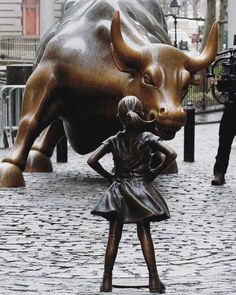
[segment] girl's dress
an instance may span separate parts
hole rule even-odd
[[[126,132],[121,132],[107,139],[103,144],[109,146],[109,150],[112,152],[115,171],[115,179],[101,198],[91,213],[95,215],[98,215],[110,220],[117,217],[122,223],[134,223],[142,220],[159,221],[170,218],[170,214],[166,203],[149,178],[151,174],[151,164],[152,152],[155,152],[158,148],[158,137],[149,132],[143,132],[137,133],[124,131]]]

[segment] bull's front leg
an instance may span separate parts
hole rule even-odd
[[[37,140],[32,147],[29,153],[24,172],[52,172],[53,170],[52,163],[50,159],[57,144],[60,140],[65,134],[62,120],[56,119],[49,127],[45,129]]]
[[[0,187],[18,187],[25,186],[25,184],[22,172],[24,169],[29,152],[35,140],[41,132],[57,118],[59,114],[59,110],[54,101],[51,101],[51,94],[56,86],[56,79],[51,68],[47,66],[45,67],[40,66],[32,74],[27,83],[23,99],[22,114],[15,143],[6,158],[5,157],[0,165]]]

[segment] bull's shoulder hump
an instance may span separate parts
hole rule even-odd
[[[123,37],[136,45],[144,45],[146,42],[151,43],[168,43],[165,32],[165,25],[162,18],[162,13],[155,0],[81,0],[77,0],[73,5],[72,9],[68,9],[62,19],[48,37],[40,56],[45,52],[53,52],[62,55],[67,54],[74,51],[82,53],[88,48],[93,48],[92,53],[101,51],[99,47],[106,51],[105,57],[110,49],[108,45],[110,42],[110,28],[113,15],[116,10],[120,10],[121,14],[121,21],[122,31]]]
[[[99,21],[109,19],[111,20],[114,13],[118,8],[119,10],[118,0],[77,0],[71,9],[62,17],[60,25],[58,29],[60,31],[62,31],[73,24],[73,23],[77,23],[77,25],[86,30],[88,26],[90,26]]]

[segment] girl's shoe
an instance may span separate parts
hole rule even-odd
[[[112,290],[112,273],[105,273],[104,272],[103,277],[102,283],[100,287],[100,292],[111,292]]]
[[[152,277],[151,275],[149,278],[149,289],[150,293],[158,293],[162,294],[165,293],[165,286],[157,276]]]

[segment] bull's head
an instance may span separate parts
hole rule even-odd
[[[165,139],[170,139],[174,137],[176,132],[185,124],[186,114],[182,106],[182,101],[186,94],[190,85],[197,85],[200,81],[198,72],[206,68],[214,59],[217,53],[217,42],[218,34],[216,22],[213,26],[206,45],[202,53],[196,57],[190,57],[173,46],[162,44],[151,44],[147,46],[142,46],[138,48],[130,45],[124,41],[121,33],[119,12],[117,11],[114,15],[111,26],[112,54],[116,65],[120,71],[126,72],[131,74],[127,88],[127,94],[132,94],[137,96],[142,102],[146,119],[156,119],[158,134]]]

